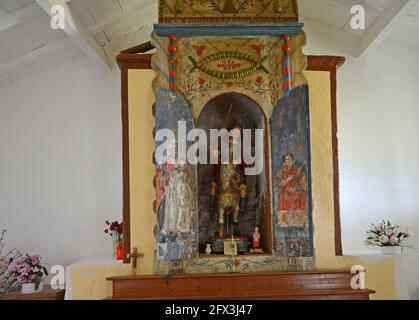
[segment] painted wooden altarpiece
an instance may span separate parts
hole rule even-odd
[[[313,241],[309,107],[307,82],[303,76],[308,61],[301,51],[307,40],[298,19],[297,0],[223,0],[206,1],[196,0],[160,0],[159,5],[159,21],[152,36],[152,42],[156,49],[151,65],[158,75],[153,83],[156,99],[154,108],[155,130],[171,129],[177,137],[167,144],[175,149],[190,147],[191,142],[182,141],[181,135],[196,127],[207,132],[211,129],[227,129],[235,125],[251,130],[262,129],[264,133],[264,163],[262,173],[256,176],[246,176],[241,180],[246,192],[246,201],[240,204],[239,224],[231,211],[226,213],[226,235],[219,230],[219,210],[211,210],[211,196],[214,165],[192,164],[181,158],[172,163],[156,161],[156,173],[154,184],[156,192],[155,211],[157,218],[155,233],[157,244],[155,256],[155,272],[159,274],[176,273],[250,272],[267,271],[294,271],[311,270],[315,268]],[[237,256],[227,256],[215,249],[221,238],[235,235],[233,231],[227,231],[229,224],[237,226],[241,247]],[[262,251],[258,254],[249,252],[249,243],[256,225],[260,227]],[[207,244],[213,244],[212,254],[205,253]],[[156,138],[156,148],[163,142]],[[181,120],[185,127],[178,127]]]

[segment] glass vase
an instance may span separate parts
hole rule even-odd
[[[116,258],[117,254],[117,247],[119,239],[119,236],[114,232],[112,235],[112,242],[113,254],[113,258]]]
[[[124,259],[123,252],[123,243],[121,242],[120,241],[117,245],[117,250],[116,259],[118,260],[122,260]]]
[[[118,257],[118,249],[121,245],[122,247],[122,236],[116,232],[113,232],[112,236],[113,244],[113,256],[114,258],[119,260]]]

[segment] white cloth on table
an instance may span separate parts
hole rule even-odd
[[[98,266],[114,264],[122,264],[123,262],[116,259],[112,257],[100,256],[95,256],[91,257],[87,257],[77,261],[66,267],[66,274],[65,285],[66,289],[65,294],[65,300],[73,300],[72,293],[72,288],[71,277],[70,277],[72,269],[76,267],[91,266]]]

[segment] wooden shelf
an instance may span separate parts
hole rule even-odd
[[[16,290],[12,291],[9,292],[2,297],[1,296],[0,300],[64,300],[65,291],[64,289],[60,289],[56,290],[52,289],[51,286],[45,286],[43,291],[39,293],[29,294],[21,294],[20,290]]]
[[[339,270],[319,270],[299,272],[246,273],[201,274],[164,276],[136,276],[114,277],[107,278],[113,283],[113,294],[112,299],[119,300],[119,299],[154,300],[201,299],[210,300],[214,299],[219,300],[303,300],[369,300],[369,295],[376,292],[369,290],[353,290],[350,285],[353,274],[347,269]]]

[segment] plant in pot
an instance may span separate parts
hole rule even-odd
[[[18,283],[21,287],[21,293],[24,294],[38,293],[43,291],[43,285],[45,278],[48,274],[46,267],[42,264],[40,255],[32,255],[26,254],[26,256],[22,257],[17,260],[15,264],[10,270],[8,274],[9,279]]]
[[[390,222],[391,221],[383,221],[378,224],[372,224],[372,228],[367,231],[367,237],[365,241],[365,245],[380,246],[382,254],[387,255],[398,255],[402,254],[404,248],[412,248],[408,241],[411,235],[411,234],[408,230]]]

